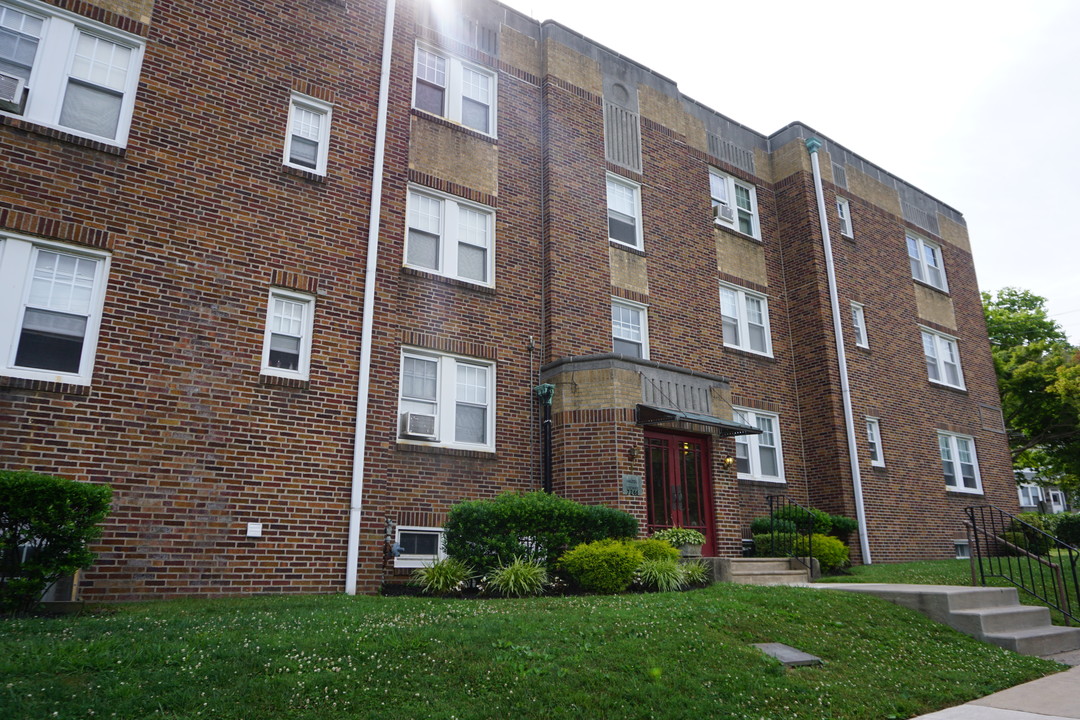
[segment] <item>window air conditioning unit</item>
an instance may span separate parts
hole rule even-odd
[[[436,415],[407,412],[403,414],[404,424],[404,434],[409,436],[433,440],[436,439]]]
[[[722,204],[713,206],[713,213],[714,221],[718,223],[725,222],[733,222],[735,219],[735,211],[731,206]]]
[[[0,108],[19,113],[25,86],[24,80],[20,77],[0,72]]]

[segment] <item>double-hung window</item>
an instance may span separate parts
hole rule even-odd
[[[939,448],[946,488],[957,492],[982,493],[980,473],[975,453],[974,437],[939,431],[938,436]]]
[[[608,175],[606,182],[607,205],[609,240],[638,249],[642,248],[640,188],[637,184],[613,175]]]
[[[623,300],[613,300],[611,308],[613,347],[614,352],[632,357],[648,359],[648,338],[647,309],[644,305]]]
[[[842,236],[852,238],[853,236],[852,224],[850,206],[849,200],[842,197],[837,197],[836,202],[839,230]]]
[[[276,288],[270,291],[264,339],[261,374],[307,380],[309,375],[314,309],[314,298],[309,295]]]
[[[489,286],[493,284],[494,213],[490,208],[466,202],[457,197],[411,188],[408,199],[408,231],[405,260],[407,266],[425,270],[449,277]]]
[[[415,108],[443,117],[487,135],[495,135],[495,120],[496,76],[492,71],[464,61],[443,52],[418,44],[415,59],[413,104]]]
[[[768,356],[772,355],[768,312],[768,305],[766,296],[741,288],[722,284],[720,288],[721,311],[724,345]]]
[[[29,121],[109,144],[123,146],[127,139],[145,41],[141,38],[35,0],[21,0],[17,3],[0,2],[0,93],[0,112],[20,116]]]
[[[756,238],[760,237],[759,223],[755,188],[715,169],[710,169],[710,192],[715,223],[735,229],[742,233]]]
[[[906,240],[912,277],[942,291],[948,291],[941,249],[938,245],[922,238],[908,233]]]
[[[952,387],[963,389],[964,385],[956,339],[952,337],[923,328],[921,334],[928,377],[931,381]]]
[[[736,455],[736,468],[739,479],[744,479],[775,482],[784,482],[778,415],[766,412],[741,408],[734,408],[733,419],[738,422],[758,428],[762,433],[735,437]]]
[[[0,375],[74,384],[90,384],[110,258],[108,253],[0,233]]]
[[[495,368],[492,363],[453,355],[417,350],[405,350],[402,355],[399,409],[399,435],[401,439],[437,444],[443,446],[494,451],[494,406]]]
[[[290,114],[286,140],[284,163],[289,166],[323,175],[326,173],[331,115],[331,105],[297,93],[293,93],[290,103]]]
[[[855,336],[855,343],[858,347],[869,348],[865,319],[864,307],[861,303],[851,303],[852,320],[852,324]]]
[[[875,467],[884,467],[885,463],[883,455],[879,420],[875,418],[866,418],[867,439],[871,465]]]
[[[443,543],[443,529],[438,527],[410,526],[398,526],[395,533],[394,566],[398,568],[415,568],[429,566],[435,562],[445,558],[445,553]]]
[[[1032,484],[1018,485],[1019,504],[1023,507],[1037,507],[1039,503],[1043,498],[1042,489],[1040,486]]]

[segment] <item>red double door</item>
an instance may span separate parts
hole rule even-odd
[[[697,436],[645,431],[646,485],[649,533],[674,526],[696,529],[708,538],[702,552],[709,557],[715,552],[714,522],[708,438]]]

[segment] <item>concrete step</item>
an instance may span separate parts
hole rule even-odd
[[[742,572],[766,571],[777,570],[786,570],[791,569],[791,561],[787,558],[730,558],[731,569],[733,573]]]
[[[789,558],[702,558],[702,561],[711,566],[714,582],[730,582],[761,585],[779,585],[808,584],[811,576],[808,569],[796,560]]]
[[[1050,613],[1048,608],[1039,606],[1009,605],[993,608],[983,608],[953,611],[951,625],[962,632],[977,637],[996,632],[1006,632],[1046,626],[1050,625]]]
[[[1047,626],[987,634],[982,638],[986,641],[1024,655],[1046,656],[1080,649],[1080,628],[1047,625]]]
[[[733,571],[730,576],[730,582],[741,584],[762,585],[783,585],[802,584],[810,582],[807,570],[776,570],[774,571]]]

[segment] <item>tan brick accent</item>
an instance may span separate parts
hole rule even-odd
[[[556,387],[552,409],[556,413],[615,408],[634,408],[641,400],[641,384],[640,375],[635,371],[619,368],[604,368],[563,373],[550,380]]]
[[[914,293],[919,317],[942,327],[957,330],[957,323],[952,298],[948,295],[917,282],[913,282]]]
[[[768,281],[765,252],[761,243],[730,232],[716,225],[714,230],[718,269],[725,274],[738,277],[755,283],[763,287],[767,287]]]
[[[594,60],[578,53],[553,39],[549,39],[545,45],[546,59],[545,73],[554,76],[583,89],[597,96],[603,96],[603,77],[598,64]]]
[[[969,253],[971,252],[970,242],[967,227],[939,213],[937,216],[939,227],[940,237],[943,241],[960,248]]]
[[[409,151],[409,169],[424,173],[492,195],[498,195],[498,148],[488,140],[478,138],[469,133],[414,115],[412,119],[412,130]]]
[[[611,279],[611,285],[645,295],[649,293],[647,262],[646,257],[626,251],[619,247],[609,246],[609,255]]]
[[[770,157],[771,171],[771,176],[774,182],[778,182],[798,172],[811,172],[811,165],[809,155],[803,140],[795,139],[774,151]]]
[[[502,63],[518,68],[535,76],[540,76],[542,72],[542,63],[539,43],[534,39],[504,25],[500,33],[500,56]]]
[[[848,192],[898,217],[902,217],[902,212],[899,195],[896,190],[881,183],[877,180],[849,165],[845,169]]]
[[[638,85],[638,94],[641,116],[669,129],[681,135],[688,144],[706,152],[708,148],[706,127],[702,121],[686,112],[681,98],[676,98],[648,86]]]
[[[109,12],[129,18],[146,25],[150,23],[154,5],[154,0],[91,0],[93,4]]]

